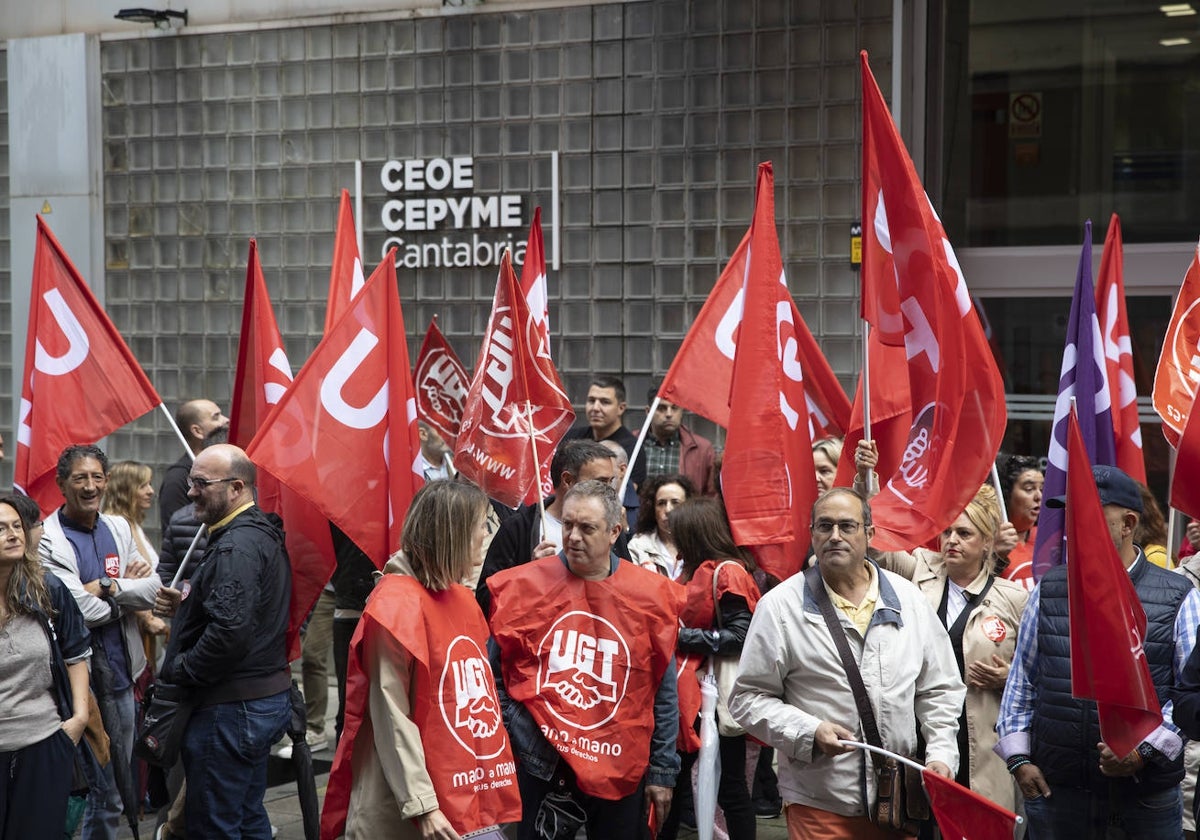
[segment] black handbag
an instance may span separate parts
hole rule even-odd
[[[177,686],[157,681],[148,689],[143,700],[143,716],[134,745],[134,754],[149,764],[168,769],[175,765],[179,758],[183,736],[196,702],[188,691]]]
[[[929,803],[923,788],[920,770],[872,752],[871,757],[876,780],[876,797],[868,809],[869,818],[876,825],[903,835],[916,836],[919,832],[922,823],[931,817]],[[851,651],[842,626],[836,615],[817,566],[812,566],[805,573],[806,582],[821,611],[838,650],[853,693],[867,743],[874,747],[883,748],[875,716],[858,666]],[[865,768],[863,783],[865,799]]]

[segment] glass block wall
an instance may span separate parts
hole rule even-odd
[[[581,403],[592,373],[618,372],[630,387],[629,425],[640,424],[646,388],[665,371],[718,273],[750,224],[756,163],[775,161],[778,228],[790,285],[804,317],[848,387],[856,369],[856,278],[849,266],[849,226],[858,214],[858,49],[867,48],[884,91],[890,81],[891,1],[661,0],[514,12],[481,11],[436,18],[113,41],[102,43],[105,233],[109,311],[171,410],[183,398],[208,395],[227,407],[236,352],[248,237],[257,236],[268,286],[294,369],[304,361],[322,332],[339,188],[352,186],[355,159],[364,160],[364,262],[377,262],[386,236],[379,215],[387,196],[377,173],[386,159],[473,156],[476,193],[523,194],[526,225],[535,204],[543,205],[549,248],[550,152],[561,153],[561,269],[549,277],[555,358],[572,398]],[[495,269],[401,269],[399,285],[413,354],[433,313],[468,368],[473,366],[495,286]],[[160,469],[180,454],[163,417],[149,417],[109,439],[114,456],[143,459]]]
[[[0,487],[8,488],[12,487],[13,463],[16,453],[16,431],[12,408],[14,396],[13,389],[19,387],[20,371],[14,371],[11,348],[11,304],[12,298],[9,196],[10,198],[8,127],[9,112],[8,105],[7,50],[0,49],[0,369],[14,372],[9,376],[0,378],[0,428],[4,435],[4,460],[0,462]]]

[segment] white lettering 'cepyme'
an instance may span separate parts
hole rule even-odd
[[[375,335],[363,327],[334,364],[321,384],[320,399],[325,410],[337,420],[352,429],[363,430],[373,428],[386,417],[388,402],[388,383],[386,379],[372,399],[364,406],[357,407],[349,405],[341,394],[347,381],[362,365],[366,357],[379,342]]]

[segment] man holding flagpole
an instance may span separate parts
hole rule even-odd
[[[1089,637],[1090,644],[1073,646],[1071,636],[1083,603],[1068,609],[1068,574],[1072,563],[1090,563],[1089,551],[1077,546],[1067,565],[1050,569],[1030,596],[1019,630],[1016,652],[1001,703],[996,751],[1006,761],[1025,799],[1031,835],[1040,839],[1104,835],[1107,826],[1120,825],[1128,837],[1155,840],[1182,837],[1182,808],[1179,787],[1183,774],[1183,738],[1171,718],[1172,710],[1168,695],[1193,650],[1200,617],[1200,595],[1184,578],[1153,566],[1132,538],[1143,509],[1139,487],[1126,473],[1113,466],[1097,465],[1091,470],[1111,539],[1145,613],[1145,630],[1139,655],[1144,657],[1162,710],[1161,722],[1130,750],[1111,750],[1112,733],[1100,735],[1107,709],[1079,696],[1078,671],[1089,668],[1094,685],[1103,683],[1106,664],[1119,658],[1111,646]],[[1103,579],[1099,562],[1087,579],[1098,598],[1115,589]],[[1047,506],[1065,507],[1064,496],[1047,499]],[[1082,654],[1090,657],[1087,662],[1072,662]]]

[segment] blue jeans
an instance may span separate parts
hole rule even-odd
[[[114,840],[122,823],[122,800],[113,774],[113,764],[111,760],[104,768],[98,768],[94,762],[84,762],[85,774],[90,787],[82,825],[81,840]],[[115,755],[119,752],[126,757],[126,763],[132,760],[134,735],[135,705],[132,686],[126,689],[115,693],[113,701],[118,713],[116,725],[106,720],[106,728],[110,741],[110,752]]]
[[[1140,796],[1113,795],[1055,785],[1049,798],[1040,797],[1025,800],[1029,840],[1080,840],[1086,838],[1122,837],[1131,840],[1182,840],[1182,801],[1179,786]]]
[[[182,746],[182,757],[187,783],[185,815],[188,836],[199,838],[251,838],[255,840],[269,840],[271,833],[269,819],[263,803],[267,778],[267,764],[270,748],[283,734],[290,720],[291,708],[288,690],[269,697],[239,702],[222,703],[196,709],[189,722]]]

